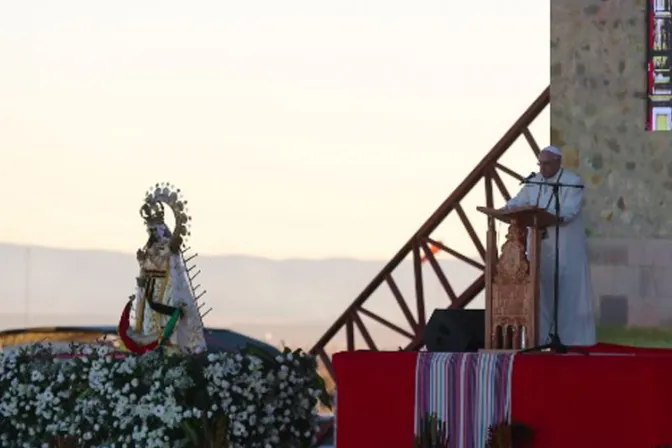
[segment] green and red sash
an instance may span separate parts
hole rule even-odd
[[[136,354],[143,354],[161,347],[172,335],[178,322],[182,315],[182,310],[179,308],[156,303],[148,299],[147,301],[153,311],[163,315],[169,315],[170,319],[164,328],[161,336],[157,339],[147,344],[140,344],[133,340],[128,333],[130,328],[130,314],[133,299],[129,300],[121,314],[118,327],[118,333],[121,340],[127,350]]]

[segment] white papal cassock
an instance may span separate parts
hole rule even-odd
[[[593,294],[588,258],[587,241],[582,215],[584,192],[582,188],[559,187],[561,224],[559,234],[559,296],[558,325],[561,341],[566,345],[592,345],[596,343]],[[540,303],[539,342],[545,343],[552,327],[553,319],[555,251],[555,228],[549,228],[541,244],[540,265]],[[507,203],[507,208],[535,205],[555,215],[555,201],[552,184],[556,183],[583,185],[582,177],[565,169],[561,169],[553,178],[545,179],[539,174],[529,180],[536,182],[544,182],[545,185],[526,184],[518,194]]]

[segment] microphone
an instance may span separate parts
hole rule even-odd
[[[520,182],[520,185],[522,185],[536,176],[536,174],[537,173],[533,172],[525,178]]]

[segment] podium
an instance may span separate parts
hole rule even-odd
[[[485,320],[485,350],[516,350],[538,346],[540,281],[540,252],[543,229],[552,228],[556,222],[555,216],[545,210],[532,206],[513,209],[496,209],[480,207],[476,209],[488,216],[485,269]],[[506,239],[499,252],[497,245],[495,221],[499,221],[509,224]]]

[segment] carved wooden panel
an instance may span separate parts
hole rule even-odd
[[[526,254],[527,236],[527,230],[513,222],[509,227],[505,242],[502,246],[500,254],[494,261],[492,268],[490,300],[488,313],[490,314],[488,331],[489,347],[493,349],[517,349],[533,346],[536,342],[536,330],[535,284],[534,271]]]

